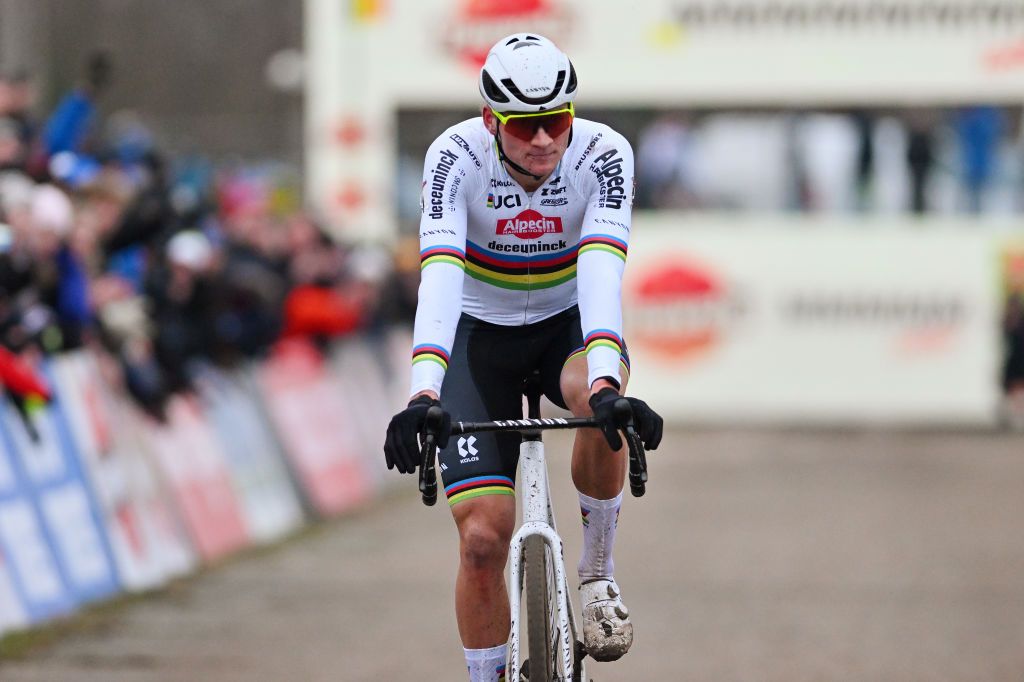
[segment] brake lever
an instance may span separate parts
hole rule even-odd
[[[629,448],[630,466],[629,474],[631,494],[635,497],[641,497],[645,494],[648,477],[646,454],[639,436],[631,425],[627,431],[627,436]]]
[[[421,463],[419,475],[419,489],[421,493],[423,503],[427,506],[433,506],[437,499],[437,488],[435,464],[437,448],[436,441],[436,434],[441,425],[443,418],[443,410],[436,405],[429,408],[426,414],[424,425],[424,435],[421,447]]]
[[[613,406],[613,410],[619,429],[625,432],[629,454],[629,477],[631,493],[635,497],[641,497],[645,494],[648,478],[646,454],[639,436],[636,432],[634,424],[632,408],[628,400],[620,397]]]

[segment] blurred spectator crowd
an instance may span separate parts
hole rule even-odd
[[[981,105],[951,109],[913,108],[887,110],[664,113],[640,128],[636,142],[638,208],[708,210],[740,210],[957,214],[1010,214],[1024,211],[1024,143],[1020,108]]]
[[[414,310],[419,263],[395,262],[390,251],[337,244],[299,204],[296,183],[277,167],[261,166],[216,169],[196,159],[171,159],[161,152],[141,120],[126,111],[102,118],[97,107],[111,70],[101,54],[91,60],[80,85],[64,96],[52,112],[39,116],[32,78],[23,72],[0,73],[0,365],[0,377],[9,393],[26,393],[25,384],[7,379],[31,366],[25,357],[89,347],[100,348],[117,360],[127,389],[146,411],[159,418],[171,393],[189,389],[204,365],[232,366],[268,352],[279,339],[298,335],[325,341],[393,319],[407,319]]]

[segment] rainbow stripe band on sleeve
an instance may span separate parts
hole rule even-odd
[[[620,356],[620,365],[624,371],[626,376],[628,377],[630,370],[630,361],[628,351],[624,344]],[[585,356],[587,352],[587,347],[580,347],[572,352],[566,359],[563,366],[573,359],[577,357]]]
[[[467,479],[446,486],[445,491],[449,505],[453,506],[459,502],[486,495],[503,495],[514,496],[514,482],[508,477],[495,475],[497,476],[480,476]]]
[[[412,364],[415,364],[419,362],[430,361],[438,363],[447,371],[448,365],[450,358],[450,353],[440,346],[428,344],[423,344],[413,348]]]
[[[584,343],[587,354],[599,347],[607,347],[612,349],[621,355],[623,350],[624,345],[621,338],[614,331],[605,329],[598,329],[591,332],[586,337]]]
[[[427,248],[421,251],[421,270],[429,265],[437,263],[447,263],[464,270],[466,257],[464,251],[452,246],[441,245]]]
[[[628,248],[626,242],[610,235],[599,234],[595,235],[591,235],[581,240],[579,244],[578,255],[581,256],[586,252],[601,251],[609,253],[625,261]]]

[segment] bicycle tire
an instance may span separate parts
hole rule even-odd
[[[549,581],[549,574],[546,547],[543,537],[538,536],[527,537],[524,548],[525,558],[525,581],[530,682],[549,682],[554,679],[555,664],[553,643],[551,629],[551,603],[553,587]]]

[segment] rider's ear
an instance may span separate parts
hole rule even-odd
[[[486,128],[491,135],[496,135],[497,132],[498,122],[491,111],[486,105],[482,107],[482,115]]]

